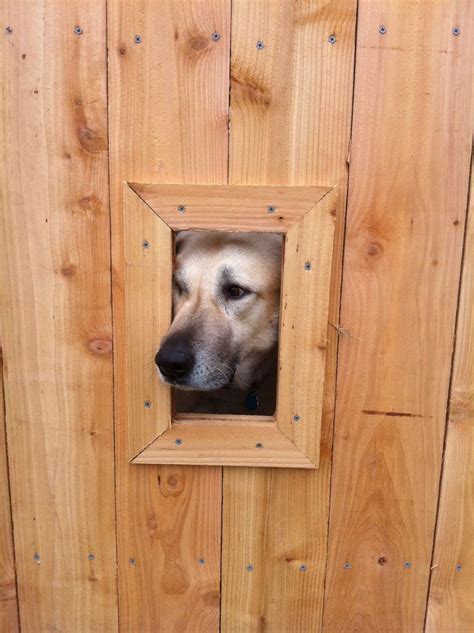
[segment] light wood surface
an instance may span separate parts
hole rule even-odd
[[[469,14],[473,4],[463,2],[402,3],[392,0],[376,3],[365,0],[359,3],[354,112],[346,240],[345,245],[341,325],[346,334],[341,336],[337,390],[334,456],[324,630],[336,633],[351,630],[394,632],[423,630],[436,514],[464,230],[470,154]],[[464,37],[453,36],[452,27],[462,23]],[[388,26],[384,36],[378,31],[381,24]]]
[[[7,633],[15,633],[19,630],[18,607],[12,526],[11,507],[7,455],[4,397],[3,392],[3,359],[0,352],[0,631]]]
[[[288,3],[284,2],[256,3],[249,0],[234,0],[232,7],[232,79],[229,183],[234,184],[266,184],[311,185],[325,183],[338,185],[341,192],[336,218],[335,244],[337,249],[342,235],[351,109],[354,37],[356,3],[352,1]],[[335,364],[335,335],[330,331],[328,338],[326,386],[323,420],[320,470],[295,472],[255,469],[225,469],[224,482],[222,609],[222,631],[229,633],[250,633],[260,631],[319,631],[321,626],[325,568]],[[337,324],[340,250],[334,260],[330,319]],[[328,36],[337,34],[337,45],[328,44]],[[258,50],[255,43],[262,40],[266,48]],[[247,572],[247,564],[253,564],[253,572]]]
[[[123,246],[118,239],[121,234],[122,181],[141,182],[223,184],[227,182],[230,1],[226,0],[193,0],[189,2],[138,0],[131,2],[108,0],[110,166],[112,188],[113,260],[117,270],[123,254]],[[205,630],[211,633],[219,628],[221,468],[128,465],[125,406],[117,392],[115,409],[116,425],[116,464],[120,623],[124,632]],[[116,342],[124,338],[120,296],[121,286],[115,285],[114,290],[114,335]],[[124,366],[119,356],[114,364],[116,385],[123,379]],[[220,39],[213,42],[211,34],[219,31]],[[197,564],[200,557],[205,557],[205,565]],[[135,35],[140,35],[141,43],[135,44]],[[131,558],[136,560],[135,566],[128,563]]]
[[[125,288],[116,298],[117,316],[124,310],[124,325],[116,318],[116,328],[125,332],[125,341],[117,341],[117,357],[125,356],[125,373],[117,388],[121,403],[126,401],[129,453],[130,459],[141,453],[134,463],[163,463],[305,467],[318,467],[326,349],[326,340],[335,212],[338,198],[337,190],[318,187],[295,187],[294,204],[290,187],[225,187],[174,185],[134,185],[135,191],[146,196],[142,199],[124,184],[123,231],[124,257],[118,264],[117,285]],[[265,202],[269,202],[282,213],[289,211],[284,223],[279,225],[286,236],[282,269],[282,290],[279,344],[277,409],[272,437],[257,439],[250,425],[241,425],[236,418],[233,430],[219,428],[224,419],[214,416],[204,423],[199,419],[194,430],[188,429],[185,450],[169,452],[176,436],[167,431],[172,421],[171,389],[158,380],[153,362],[155,351],[168,329],[171,318],[172,230],[175,217],[189,212],[188,229],[195,230],[224,227],[228,230],[240,230],[244,219],[246,230],[258,232],[264,230],[274,214],[268,212]],[[265,450],[248,452],[248,448],[265,439]],[[118,307],[123,295],[124,307]],[[192,415],[187,422],[193,424]]]
[[[154,463],[226,465],[231,466],[258,466],[288,468],[314,468],[313,462],[284,435],[274,423],[250,421],[241,424],[237,419],[230,422],[189,420],[184,423],[174,423],[171,428],[160,436],[133,460],[134,464]]]
[[[123,297],[125,322],[123,326],[125,341],[118,341],[116,355],[124,354],[126,367],[125,382],[117,384],[117,390],[124,391],[120,396],[126,403],[127,416],[128,456],[132,459],[171,425],[171,391],[157,376],[154,358],[159,346],[171,323],[171,281],[173,261],[173,243],[171,229],[124,183],[123,221],[126,238],[124,242],[124,261],[119,274],[123,274],[124,293],[119,295],[119,299]]]
[[[117,631],[113,461],[112,362],[108,193],[105,22],[105,2],[80,1],[76,2],[3,2],[0,11],[2,59],[1,189],[2,193],[2,327],[6,412],[12,506],[21,627],[24,632],[63,631]],[[83,34],[73,32],[78,24]]]
[[[474,617],[474,542],[473,538],[474,524],[474,216],[474,181],[471,173],[470,205],[464,256],[460,301],[457,322],[457,332],[453,374],[451,386],[446,446],[444,457],[439,512],[436,531],[436,541],[432,564],[432,574],[427,612],[426,633],[437,633],[442,630],[454,633],[468,633],[473,629]]]
[[[329,294],[334,228],[334,215],[337,204],[337,191],[333,190],[285,234],[283,281],[281,303],[281,319],[279,343],[279,363],[277,405],[277,425],[309,459],[315,466],[319,465],[322,408],[327,340]]]
[[[192,230],[198,228],[203,230],[242,231],[261,231],[281,233],[286,231],[326,195],[332,187],[284,187],[206,186],[158,185],[143,185],[130,183],[131,188],[139,194],[173,230]],[[274,207],[273,211],[269,212],[269,207]]]

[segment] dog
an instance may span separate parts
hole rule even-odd
[[[159,376],[167,384],[175,388],[175,411],[181,412],[273,414],[275,410],[282,248],[282,236],[276,234],[203,231],[182,231],[176,235],[176,253],[173,280],[173,320],[155,358]]]

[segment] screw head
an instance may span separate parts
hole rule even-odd
[[[95,555],[93,553],[89,553],[88,556],[88,560],[92,561],[93,560],[95,559]]]
[[[83,30],[78,24],[74,29],[74,33],[77,35],[81,35],[83,34]]]
[[[220,33],[216,32],[213,32],[211,36],[211,39],[214,41],[219,41],[221,37]]]
[[[344,568],[347,569],[352,569],[352,564],[349,562],[345,562],[344,564]]]
[[[180,205],[177,207],[177,211],[180,213],[185,213],[186,211],[186,206],[182,205]]]
[[[35,552],[33,556],[33,560],[39,564],[41,561],[40,555],[39,554]]]
[[[150,400],[145,400],[144,402],[144,406],[146,409],[150,409],[152,406],[152,404]]]
[[[461,29],[457,26],[452,29],[452,34],[455,36],[459,36],[461,33]]]
[[[253,565],[251,564],[247,564],[246,569],[248,572],[252,572],[254,569]]]
[[[146,240],[143,240],[142,242],[142,246],[144,249],[148,249],[150,247],[150,243]]]
[[[272,214],[276,212],[276,207],[272,205],[268,205],[270,206],[267,206],[267,212],[270,214]]]
[[[142,43],[142,38],[139,34],[135,35],[134,40],[135,44],[139,44]]]
[[[301,572],[305,572],[307,571],[307,567],[306,564],[301,564],[299,569]]]
[[[312,266],[311,262],[308,261],[307,263],[306,261],[304,267],[306,271],[310,271],[312,270]]]
[[[129,565],[134,566],[136,565],[136,560],[134,558],[130,558],[128,562],[129,562]]]
[[[300,422],[301,418],[300,415],[296,414],[293,417],[293,421],[296,423]]]
[[[200,566],[204,566],[205,564],[205,559],[201,557],[201,558],[198,559],[198,563]]]
[[[462,572],[462,565],[458,563],[455,568],[455,571],[458,573]]]
[[[335,35],[333,34],[328,37],[328,42],[331,44],[335,44],[337,41],[337,39]]]
[[[388,30],[386,26],[382,24],[382,25],[379,26],[379,33],[383,35],[387,33],[387,29]]]
[[[175,443],[177,446],[181,446],[183,444],[183,440],[179,438],[178,437],[175,441]]]
[[[404,568],[406,569],[410,569],[412,567],[412,563],[409,561],[405,561],[404,564]]]
[[[255,446],[258,449],[260,449],[264,447],[263,443],[259,442],[257,442]]]
[[[265,46],[264,42],[260,40],[256,42],[256,47],[258,50],[262,50]]]

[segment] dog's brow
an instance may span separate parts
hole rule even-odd
[[[181,272],[179,271],[174,271],[173,276],[173,282],[179,284],[183,289],[187,291],[187,284]]]

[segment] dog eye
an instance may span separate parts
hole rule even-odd
[[[225,293],[228,299],[239,299],[249,294],[248,290],[237,285],[231,285],[226,288],[225,289]]]

